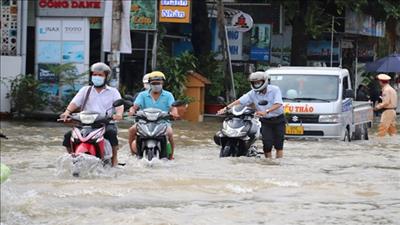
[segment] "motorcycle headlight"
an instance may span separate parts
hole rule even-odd
[[[237,135],[237,131],[232,129],[222,129],[222,134],[223,132],[226,136],[231,137],[235,137]]]
[[[243,132],[242,129],[222,129],[222,133],[227,136],[230,137],[241,137],[246,135],[246,132]]]
[[[80,121],[85,124],[91,124],[95,121],[98,116],[98,114],[87,114],[81,113],[80,116]]]
[[[340,115],[338,114],[327,114],[325,115],[320,115],[319,118],[319,122],[322,123],[339,123],[340,121]]]
[[[145,114],[146,118],[150,121],[156,121],[158,119],[159,113],[160,112],[145,112]]]

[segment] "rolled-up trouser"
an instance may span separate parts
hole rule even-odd
[[[115,124],[109,124],[106,126],[106,130],[103,137],[110,141],[111,146],[118,146],[117,129],[117,128]],[[67,147],[71,147],[70,141],[71,137],[72,131],[69,131],[64,135],[63,146]]]
[[[285,119],[283,115],[282,115],[275,118],[270,119],[266,118],[261,118],[260,120],[262,124],[261,131],[262,135],[263,147],[264,152],[271,152],[273,146],[276,150],[282,150],[283,148],[284,143],[285,125]]]
[[[394,135],[397,133],[396,126],[396,111],[393,109],[387,109],[382,113],[377,135],[381,137],[386,135],[387,132],[390,136]]]

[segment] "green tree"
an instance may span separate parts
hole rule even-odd
[[[293,28],[292,38],[291,65],[298,66],[307,64],[307,46],[306,44],[310,38],[316,38],[324,32],[331,32],[331,20],[332,16],[336,16],[343,17],[345,9],[348,8],[355,11],[359,11],[372,16],[376,19],[386,20],[387,24],[387,31],[390,38],[389,51],[393,53],[395,44],[395,30],[394,26],[400,17],[400,8],[398,0],[354,0],[350,1],[344,0],[282,0],[278,1],[272,1],[276,4],[283,4],[285,11],[285,19],[289,21]]]
[[[10,84],[10,93],[7,94],[7,98],[10,98],[11,102],[11,111],[16,113],[19,118],[22,114],[44,109],[47,105],[48,101],[48,94],[41,90],[40,85],[40,81],[36,80],[34,75],[28,74],[29,75],[24,75],[20,74],[14,80],[9,80]],[[3,80],[2,80],[2,82],[8,82]]]

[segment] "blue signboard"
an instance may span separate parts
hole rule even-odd
[[[255,24],[252,30],[251,39],[250,60],[263,61],[270,61],[271,31],[271,25],[269,24]]]

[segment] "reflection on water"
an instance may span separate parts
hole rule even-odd
[[[63,134],[69,129],[54,123],[31,123],[1,122],[2,130],[10,139],[1,141],[1,162],[7,164],[12,170],[11,178],[1,185],[1,224],[193,224],[396,224],[400,221],[400,153],[400,136],[379,139],[372,135],[370,141],[355,141],[348,143],[337,141],[286,141],[284,159],[246,158],[219,158],[219,148],[213,143],[212,136],[219,127],[218,123],[191,124],[182,122],[174,124],[176,144],[175,160],[139,160],[131,156],[127,144],[127,126],[120,126],[120,140],[119,161],[125,165],[115,168],[105,167],[96,157],[84,156],[76,163],[60,145]],[[79,169],[79,178],[71,175]],[[256,143],[261,150],[261,142]]]

